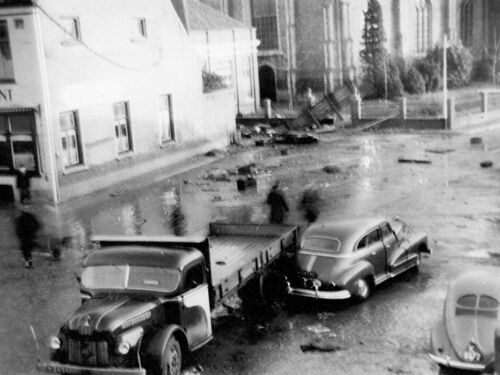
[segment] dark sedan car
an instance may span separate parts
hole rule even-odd
[[[288,291],[289,295],[330,300],[347,299],[353,297],[360,301],[365,300],[370,296],[372,288],[381,283],[412,268],[419,268],[421,260],[421,253],[430,253],[426,234],[411,230],[408,225],[396,218],[388,221],[380,218],[359,218],[355,219],[343,220],[313,224],[304,233],[301,240],[301,246],[294,258],[291,272],[288,276]]]
[[[495,329],[500,323],[499,311],[500,307],[500,275],[482,270],[474,270],[463,274],[450,283],[445,300],[443,314],[433,326],[431,336],[431,358],[443,368],[452,368],[480,372],[492,372],[494,357],[494,351]]]

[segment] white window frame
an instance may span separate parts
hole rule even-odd
[[[78,17],[61,17],[61,24],[65,31],[65,38],[62,44],[74,44],[81,40],[81,30],[80,21]]]
[[[68,111],[66,112],[61,112],[59,116],[61,137],[61,146],[62,150],[64,167],[69,168],[83,164],[79,128],[78,111]]]
[[[115,143],[117,154],[121,154],[126,153],[132,151],[132,144],[131,129],[129,111],[129,103],[125,101],[113,103],[113,112],[115,136]],[[121,113],[118,112],[119,109]]]
[[[162,145],[171,141],[175,141],[175,131],[174,124],[172,98],[172,94],[168,93],[159,96],[158,101],[159,108],[160,140],[160,144]]]
[[[13,81],[15,77],[14,76],[14,65],[12,56],[12,52],[10,40],[9,27],[7,20],[0,20],[0,24],[5,26],[5,39],[0,39],[0,44],[4,44],[5,52],[7,56],[4,56],[4,53],[0,53],[0,81]]]

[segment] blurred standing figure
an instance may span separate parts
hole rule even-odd
[[[182,236],[186,234],[185,221],[185,217],[181,205],[180,191],[176,190],[175,193],[175,201],[170,214],[170,224],[176,236]]]
[[[16,233],[18,237],[21,249],[25,262],[26,268],[33,268],[32,256],[32,252],[37,245],[37,233],[41,226],[39,221],[35,215],[31,213],[28,207],[22,207],[19,216],[16,217],[15,222]]]
[[[301,199],[299,203],[299,209],[303,210],[305,219],[307,220],[309,224],[315,222],[319,215],[320,208],[320,198],[319,194],[317,190],[312,188],[307,188],[303,193]]]
[[[278,180],[273,186],[270,192],[267,197],[266,203],[270,206],[270,223],[279,224],[283,223],[286,214],[289,210],[286,200],[283,193],[280,188],[281,183]]]
[[[16,187],[18,188],[20,196],[20,201],[22,204],[26,204],[31,198],[30,185],[30,178],[27,174],[26,168],[25,168],[22,164],[19,169],[16,172]]]

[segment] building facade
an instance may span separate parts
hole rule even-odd
[[[0,3],[1,68],[0,73],[0,185],[3,192],[15,191],[15,171],[24,165],[32,177],[32,186],[53,201],[64,199],[118,182],[122,177],[150,171],[152,167],[165,164],[190,155],[218,145],[227,145],[234,128],[234,100],[231,95],[206,97],[202,91],[202,62],[192,47],[185,29],[169,0],[148,0],[148,7],[135,0],[59,0],[19,1],[7,0]],[[222,109],[217,124],[207,123],[206,108]]]
[[[257,37],[261,42],[258,48],[259,75],[261,98],[269,98],[273,100],[291,100],[310,86],[315,91],[328,92],[347,81],[355,80],[361,74],[359,53],[362,48],[362,33],[364,22],[364,12],[367,8],[367,0],[203,0],[213,6],[243,22],[251,22],[257,30]],[[416,58],[423,56],[430,47],[443,43],[445,35],[451,43],[461,43],[473,49],[473,55],[478,59],[486,46],[492,47],[496,28],[500,40],[500,2],[493,0],[377,0],[382,9],[387,51],[404,66]]]
[[[257,112],[260,107],[260,99],[258,75],[257,52],[258,41],[255,28],[228,16],[219,9],[210,6],[197,0],[173,0],[174,5],[190,37],[193,47],[203,62],[205,71],[216,73],[224,78],[225,84],[234,91],[237,114],[249,114]]]

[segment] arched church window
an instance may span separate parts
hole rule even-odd
[[[430,46],[431,42],[431,30],[432,10],[431,5],[428,0],[418,0],[416,6],[416,48],[417,52],[422,53],[427,51]]]
[[[472,46],[473,40],[473,19],[474,15],[473,0],[467,0],[462,3],[460,11],[460,35],[462,42],[464,46]]]

